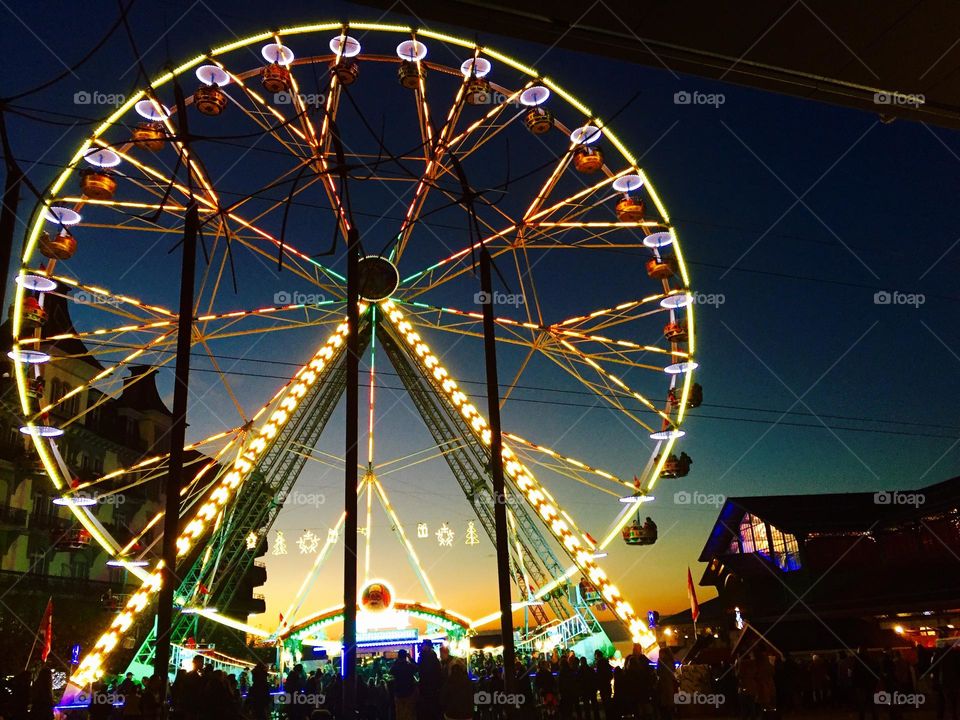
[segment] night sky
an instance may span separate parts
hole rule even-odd
[[[705,404],[691,415],[681,447],[695,462],[689,478],[661,482],[649,511],[660,525],[661,541],[652,548],[612,547],[609,569],[636,608],[674,612],[685,607],[685,568],[699,575],[698,555],[719,508],[677,505],[673,494],[680,490],[728,496],[918,488],[954,476],[960,466],[960,421],[956,419],[960,334],[955,321],[960,235],[954,204],[960,172],[960,143],[954,131],[908,122],[881,123],[878,116],[484,34],[480,40],[543,70],[611,122],[655,184],[681,234],[695,290],[723,301],[698,308],[698,352]],[[377,19],[379,12],[347,3],[158,1],[138,4],[129,20],[150,76],[205,49],[273,26],[348,18]],[[445,605],[475,617],[495,609],[493,549],[485,537],[477,548],[462,545],[470,510],[441,460],[383,477],[410,534],[422,520],[434,531],[445,521],[458,533],[452,550],[440,549],[434,539],[414,541]],[[541,389],[564,376],[547,368],[523,378],[524,388],[505,409],[505,428],[628,478],[643,469],[650,441],[619,419],[584,396],[561,397]],[[129,44],[121,30],[74,76],[17,104],[61,125],[9,119],[15,153],[35,185],[46,186],[90,130],[58,114],[74,112],[74,92],[129,93],[138,82]],[[116,3],[99,0],[88,3],[17,3],[0,11],[7,56],[1,94],[8,97],[51,77],[81,56],[116,18]],[[294,540],[307,527],[320,534],[336,520],[340,473],[311,463],[296,489],[326,496],[325,506],[285,509],[276,526],[286,535],[290,555],[268,557],[267,614],[254,620],[272,628],[310,559],[298,553]],[[560,259],[549,266],[555,319],[651,292],[640,260],[601,258],[595,266]],[[116,290],[175,303],[177,283],[169,237],[156,248],[156,262],[139,263],[140,249],[123,247],[78,258],[68,269],[79,277],[94,275]],[[384,462],[432,445],[401,392],[386,388],[380,398],[377,461]],[[418,595],[416,582],[381,515],[376,517],[374,574],[393,580],[401,596]],[[236,340],[224,352],[276,360],[304,362],[321,336],[307,332],[283,336],[284,345],[249,337]],[[541,477],[587,527],[601,530],[620,508],[614,499]],[[266,306],[290,274],[267,280],[273,266],[258,264],[239,269],[239,294],[226,297],[222,308]],[[210,389],[210,405],[192,405],[190,420],[194,433],[239,423],[209,372],[193,380],[197,394]],[[446,349],[447,335],[427,336],[457,379],[483,381],[480,344]],[[303,213],[294,223],[299,245],[318,253],[329,243],[329,218]],[[240,158],[230,182],[250,183],[270,170],[234,148],[218,147],[217,163]],[[257,408],[281,381],[242,375],[234,383],[246,408]],[[336,603],[339,565],[335,556],[309,603],[315,610]],[[342,407],[319,445],[325,452],[342,453]],[[920,306],[876,304],[876,292],[923,293]],[[721,94],[717,106],[675,104],[675,92]],[[355,209],[376,213],[384,200],[365,187],[356,192]],[[496,182],[506,168],[501,156],[477,172],[475,183]],[[291,372],[290,366],[244,363],[236,371],[277,375]],[[377,128],[394,111],[386,93],[382,106],[367,109]],[[365,219],[373,251],[391,226]],[[515,173],[536,162],[513,146],[510,166]],[[518,359],[505,355],[501,380],[511,378]],[[444,235],[455,249],[467,243],[454,227]],[[169,397],[171,372],[164,369],[159,386]],[[25,221],[33,204],[27,197],[20,207]],[[396,388],[398,378],[388,375],[382,381]]]

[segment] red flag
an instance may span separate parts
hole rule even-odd
[[[691,572],[688,566],[687,589],[688,598],[690,603],[692,620],[695,623],[699,617],[700,611]]]
[[[52,619],[53,609],[52,598],[50,598],[47,605],[42,619],[40,628],[44,635],[44,643],[41,655],[41,660],[45,663],[51,651],[52,641]]]

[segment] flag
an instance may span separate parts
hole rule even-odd
[[[687,590],[688,598],[690,603],[692,619],[694,623],[698,620],[700,614],[700,610],[692,577],[691,571],[688,566],[687,583]]]
[[[40,630],[43,634],[44,640],[44,644],[41,653],[41,661],[46,662],[51,651],[52,641],[52,622],[53,606],[51,597],[48,601],[41,623]]]

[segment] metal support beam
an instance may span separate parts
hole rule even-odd
[[[499,602],[501,617],[500,622],[503,647],[504,689],[508,695],[512,694],[516,683],[512,606],[510,586],[510,560],[506,505],[507,501],[503,469],[499,387],[496,352],[495,321],[493,311],[493,293],[491,273],[491,259],[486,245],[481,245],[479,253],[481,293],[485,299],[483,306],[483,322],[488,411],[488,418],[491,434],[490,466],[495,502],[494,511]]]
[[[356,657],[357,610],[358,484],[359,436],[359,368],[360,356],[359,331],[359,232],[352,226],[347,233],[347,307],[349,331],[347,336],[346,367],[346,392],[344,502],[345,521],[344,530],[344,554],[343,599],[344,605],[343,646],[341,671],[343,681],[342,718],[354,720],[357,694]]]
[[[188,387],[190,367],[190,357],[193,323],[196,261],[199,220],[198,206],[192,198],[186,210],[182,252],[181,281],[174,391],[168,472],[165,487],[165,514],[163,523],[161,585],[158,598],[157,625],[156,667],[162,669],[158,674],[160,698],[166,698],[169,661],[174,592],[178,584],[176,575],[177,553],[176,540],[179,532],[180,506],[180,492],[182,487],[185,437],[187,424]],[[161,719],[167,716],[167,704],[161,702]]]

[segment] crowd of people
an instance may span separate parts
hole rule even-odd
[[[787,655],[770,657],[756,650],[739,660],[734,668],[717,666],[712,674],[711,690],[734,702],[742,719],[756,718],[766,710],[775,708],[781,715],[820,709],[853,709],[861,720],[869,717],[875,720],[883,713],[894,719],[910,710],[924,707],[935,712],[937,718],[960,720],[960,648],[944,648],[934,651],[919,645],[911,651],[893,650],[871,653],[863,649],[856,652],[821,653],[802,658]]]
[[[666,720],[694,716],[736,717],[749,720],[821,711],[839,711],[862,720],[897,720],[917,709],[934,712],[937,720],[960,720],[960,649],[899,651],[818,654],[800,658],[756,648],[735,660],[714,665],[683,664],[678,671],[667,648],[656,665],[637,652],[614,664],[598,649],[591,660],[570,651],[518,654],[511,683],[506,683],[502,656],[477,651],[467,658],[451,657],[446,647],[423,642],[417,660],[401,649],[393,660],[381,656],[361,659],[358,666],[357,717],[361,720],[544,720]],[[192,671],[180,670],[169,688],[170,717],[176,720],[331,720],[342,717],[342,677],[333,660],[307,671],[298,663],[281,677],[261,665],[232,674],[208,665],[197,655]],[[103,720],[159,720],[162,688],[157,676],[138,679],[130,674],[94,684],[80,700],[84,707],[69,711],[67,716]],[[0,720],[53,720],[56,716],[51,670],[44,668],[34,678],[26,671],[11,678],[0,708]],[[685,707],[706,697],[714,706]]]

